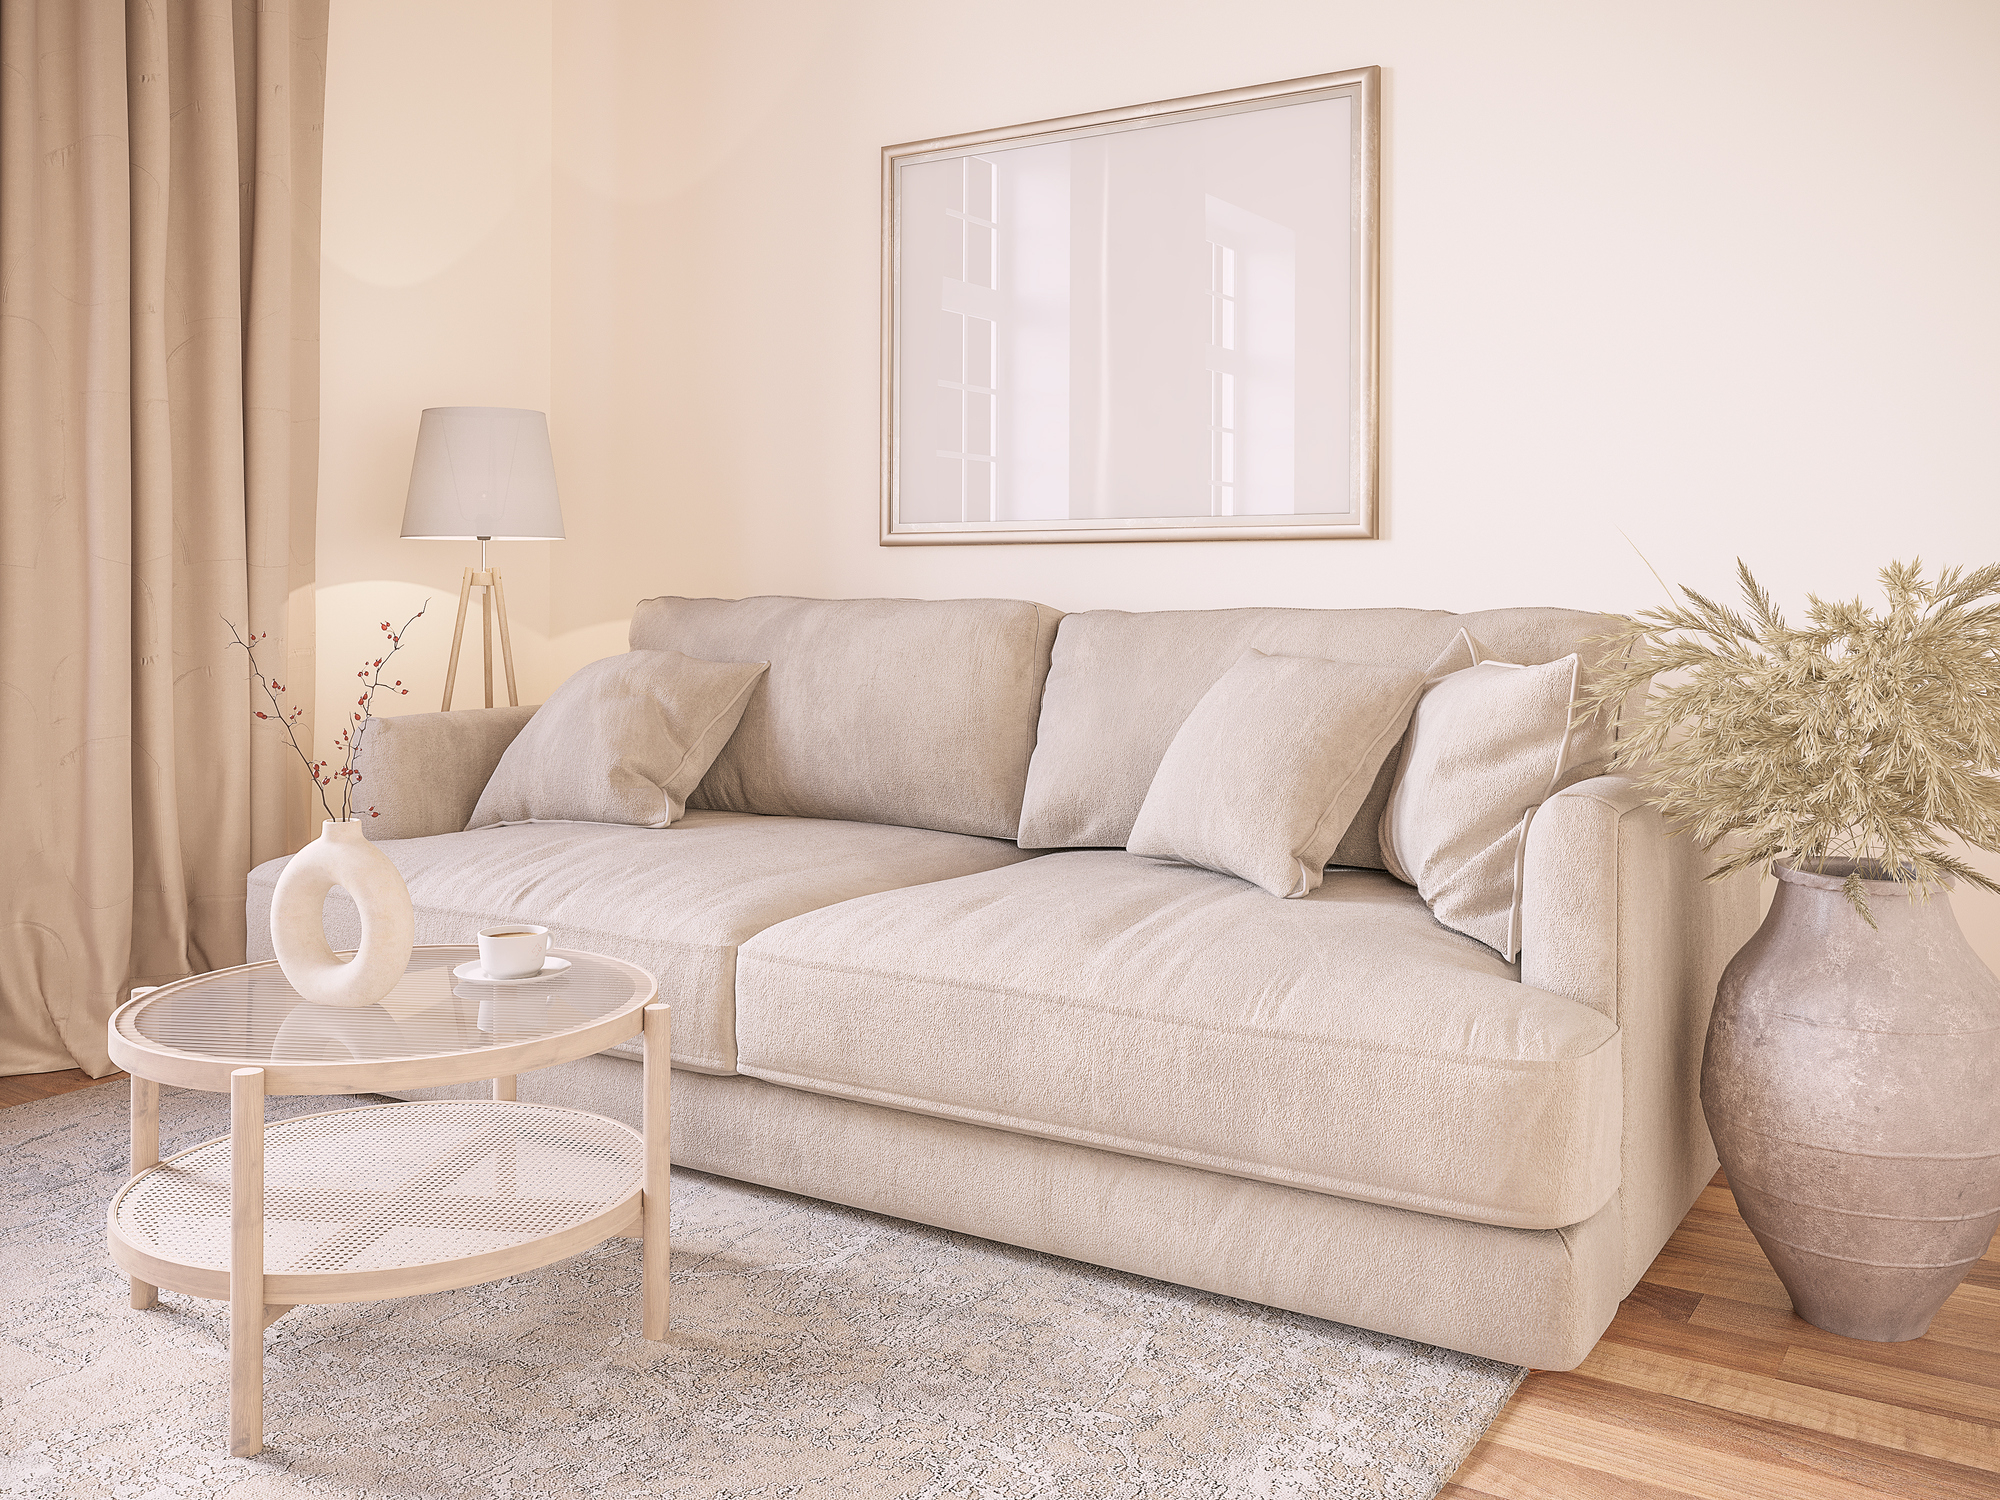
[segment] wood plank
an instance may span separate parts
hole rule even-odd
[[[1682,1254],[1697,1253],[1716,1259],[1719,1263],[1753,1268],[1776,1279],[1776,1273],[1771,1267],[1760,1243],[1740,1220],[1734,1224],[1691,1213],[1676,1233],[1667,1250]]]
[[[102,1078],[93,1078],[78,1068],[61,1071],[0,1077],[0,1107],[6,1107],[64,1094],[82,1088],[124,1080],[128,1076],[123,1072],[113,1072]]]
[[[1457,1496],[1465,1500],[1686,1500],[1687,1493],[1663,1478],[1660,1482],[1634,1480],[1516,1448],[1487,1443],[1481,1447],[1440,1494],[1439,1500]]]
[[[1685,1223],[1743,1236],[1749,1235],[1748,1225],[1741,1218],[1739,1208],[1730,1189],[1710,1187],[1703,1190],[1690,1210]]]
[[[1748,1267],[1720,1263],[1681,1250],[1673,1243],[1656,1260],[1644,1279],[1656,1284],[1709,1296],[1716,1296],[1790,1313],[1791,1302],[1774,1272],[1766,1268],[1761,1274]]]
[[[1702,1405],[1908,1453],[1913,1453],[2000,1474],[2000,1432],[1984,1423],[1901,1408],[1887,1402],[1796,1384],[1779,1378],[1731,1370],[1708,1362],[1606,1342],[1598,1345],[1576,1373],[1613,1384],[1626,1385]]]
[[[1934,1318],[1924,1337],[1976,1348],[2000,1349],[2000,1292],[1988,1288],[1962,1285],[1952,1295]]]
[[[1732,1189],[1718,1180],[1703,1189],[1694,1206],[1700,1208],[1721,1212],[1727,1215],[1734,1215],[1738,1211]]]
[[[1678,1445],[1678,1467],[1640,1479],[1659,1484],[1673,1484],[1681,1468],[1706,1466],[1716,1454],[1796,1469],[1799,1495],[1817,1495],[1822,1476],[1905,1500],[1965,1500],[1969,1495],[2000,1496],[1992,1475],[1958,1464],[1883,1448],[1769,1420],[1745,1416],[1635,1388],[1618,1386],[1571,1373],[1530,1378],[1522,1392],[1555,1421],[1593,1421],[1605,1423]]]
[[[2000,1351],[1990,1339],[1963,1346],[1939,1339],[1935,1329],[1920,1340],[1889,1344],[1864,1343],[1819,1329],[1792,1313],[1711,1296],[1703,1298],[1690,1319],[1691,1325],[1714,1331],[1720,1336],[1782,1341],[1796,1348],[1818,1349],[1892,1370],[1907,1370],[1938,1375],[1958,1381],[2000,1386]]]
[[[1788,1350],[1776,1374],[1788,1382],[1875,1400],[1909,1411],[1921,1411],[1941,1416],[1966,1418],[1991,1426],[2000,1423],[2000,1387],[1961,1381],[1929,1373],[1890,1367],[1871,1361],[1816,1350],[1795,1348]]]
[[[1529,1404],[1511,1405],[1488,1431],[1490,1443],[1641,1485],[1663,1479],[1688,1500],[1799,1500],[1808,1493],[1816,1500],[1879,1500],[1885,1492],[1830,1474],[1809,1475],[1793,1465],[1719,1450],[1692,1452],[1681,1438]]]
[[[2000,1262],[1989,1256],[1975,1263],[1965,1278],[1965,1285],[1996,1290],[2000,1290]]]
[[[1703,1299],[1697,1294],[1642,1281],[1621,1305],[1617,1317],[1623,1319],[1628,1317],[1686,1323]]]
[[[1754,1337],[1739,1333],[1726,1334],[1691,1324],[1641,1315],[1627,1315],[1622,1309],[1604,1335],[1603,1344],[1695,1359],[1738,1372],[1778,1377],[1792,1346],[1778,1339]]]

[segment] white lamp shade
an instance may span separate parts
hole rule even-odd
[[[442,407],[422,411],[401,535],[407,539],[564,539],[564,532],[546,416],[538,410],[484,407]]]

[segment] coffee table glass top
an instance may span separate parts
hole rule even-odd
[[[339,1009],[300,998],[275,963],[252,965],[177,983],[145,997],[118,1020],[133,1039],[198,1057],[234,1060],[246,1065],[442,1057],[556,1036],[639,1006],[654,992],[649,976],[633,966],[586,952],[557,950],[571,967],[532,980],[500,982],[454,978],[453,968],[478,960],[476,945],[415,947],[404,977],[384,1000],[368,1007]]]

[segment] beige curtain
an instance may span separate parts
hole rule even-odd
[[[326,0],[0,0],[0,902],[0,1075],[78,1067],[109,1072],[104,1023],[130,988],[243,961],[245,872],[305,840],[303,777],[271,736],[252,737],[247,671],[224,622],[267,635],[259,662],[310,704],[317,397],[317,258]]]

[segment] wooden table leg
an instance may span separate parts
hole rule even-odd
[[[229,1439],[231,1456],[252,1457],[262,1450],[263,1330],[266,1325],[264,1295],[264,1070],[244,1067],[231,1072],[231,1093],[230,1364]]]
[[[495,1077],[492,1081],[492,1098],[497,1101],[514,1101],[517,1097],[517,1085],[516,1076]]]
[[[142,1079],[134,1075],[131,1079],[131,1174],[135,1176],[159,1164],[159,1084],[151,1080]],[[130,1306],[139,1310],[149,1309],[157,1304],[157,1287],[133,1277],[130,1281]]]
[[[655,1003],[644,1011],[643,1101],[642,1128],[644,1156],[642,1277],[644,1337],[652,1341],[665,1339],[669,1323],[671,1128],[670,1099],[671,1073],[671,1013],[669,1005]]]

